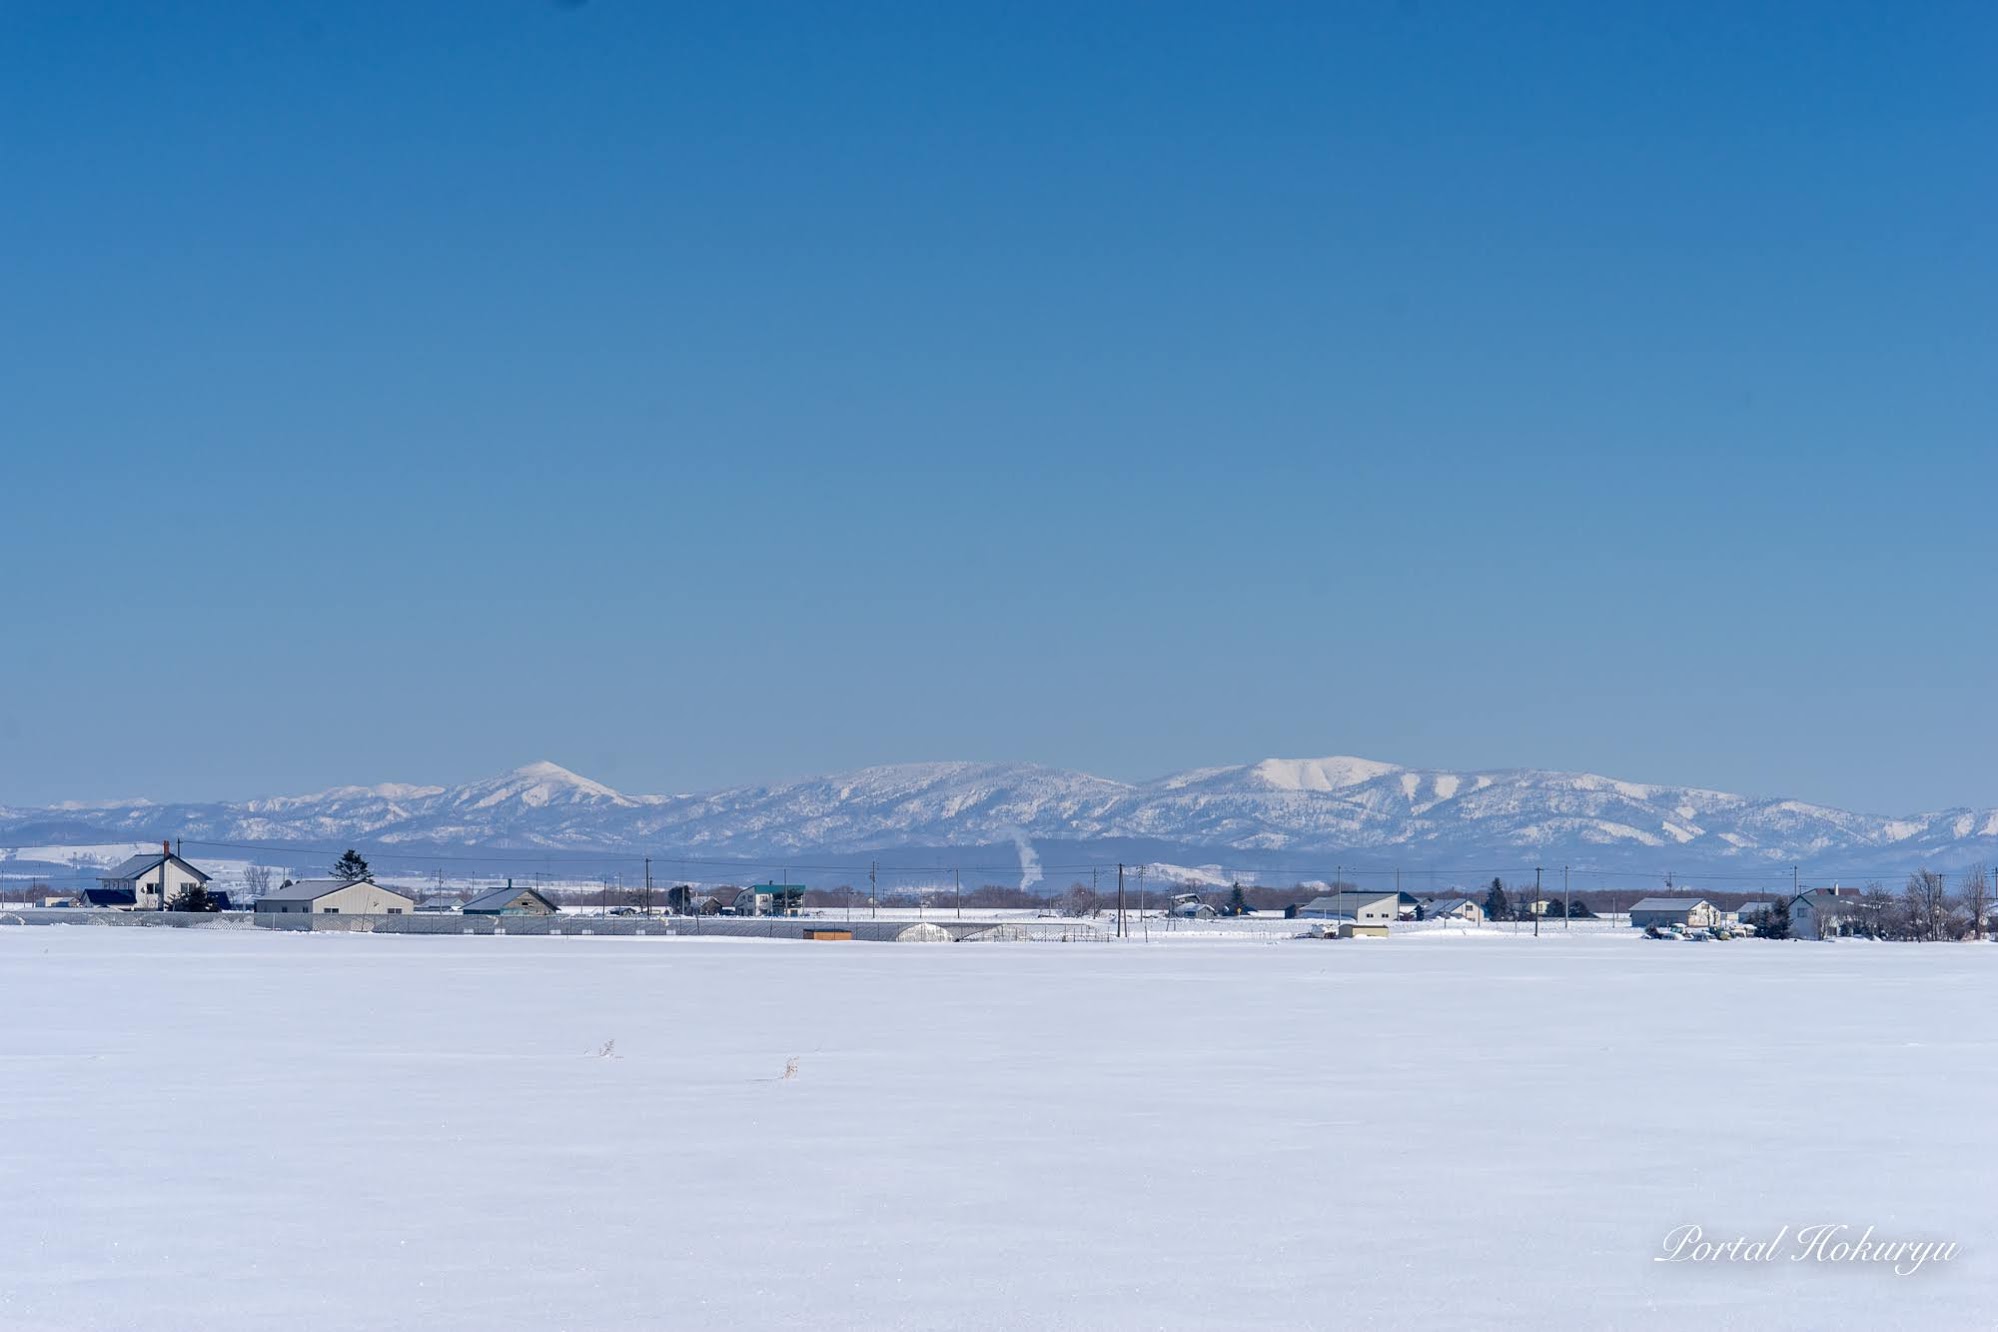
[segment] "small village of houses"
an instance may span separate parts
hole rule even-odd
[[[91,909],[130,912],[188,910],[209,914],[243,909],[255,916],[342,915],[390,917],[421,914],[456,914],[470,916],[551,916],[563,913],[563,906],[538,888],[507,883],[470,894],[421,894],[416,890],[379,882],[358,860],[355,874],[286,881],[239,905],[225,891],[210,888],[214,878],[163,843],[159,851],[134,855],[99,877],[98,887],[67,895],[49,895],[39,905],[51,909]],[[797,885],[759,884],[736,890],[726,904],[717,896],[673,889],[666,896],[666,909],[673,914],[796,915],[805,890]],[[621,905],[610,914],[640,914],[643,908]]]
[[[1549,927],[1580,919],[1638,930],[1650,938],[1701,940],[1767,935],[1818,940],[1854,934],[1897,937],[1880,918],[1900,901],[1846,887],[1822,887],[1720,907],[1705,898],[1683,894],[1642,896],[1620,911],[1599,913],[1580,900],[1532,897],[1510,902],[1497,881],[1485,898],[1460,893],[1420,896],[1405,891],[1344,888],[1272,911],[1250,910],[1240,886],[1221,904],[1190,891],[1169,895],[1152,914],[1173,922],[1277,916],[1302,922],[1308,936],[1324,938],[1383,938],[1412,928]],[[471,893],[428,893],[379,881],[351,851],[329,877],[286,880],[243,902],[212,886],[212,876],[163,843],[158,851],[135,855],[100,876],[97,888],[43,898],[44,908],[121,912],[233,912],[270,926],[308,926],[294,917],[350,916],[382,920],[403,916],[555,917],[569,910],[553,893],[509,881]],[[687,884],[665,890],[657,913],[650,904],[603,906],[604,915],[795,918],[834,914],[809,904],[810,891],[800,884],[760,883],[708,893]],[[1958,933],[1978,932],[1989,922],[1982,898],[1970,904],[1977,921]],[[804,931],[805,937],[842,937],[840,930]],[[1951,914],[1961,928],[1966,907],[1957,902]],[[1088,911],[1065,909],[1063,915],[1101,914],[1106,904]]]

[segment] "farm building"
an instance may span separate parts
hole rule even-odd
[[[211,880],[209,875],[172,853],[168,845],[162,842],[160,851],[132,856],[99,878],[99,889],[115,893],[129,892],[134,896],[129,909],[144,910],[162,910],[185,889],[205,885]]]
[[[764,883],[751,886],[738,891],[733,904],[736,912],[743,915],[764,916],[776,915],[791,916],[799,914],[805,889],[803,885]]]
[[[258,914],[407,914],[415,910],[417,903],[413,896],[398,889],[377,884],[369,879],[350,881],[335,879],[317,879],[286,883],[266,894],[255,903]]]
[[[1298,918],[1348,921],[1357,926],[1387,926],[1399,919],[1400,904],[1397,892],[1345,891],[1316,898],[1298,910]]]
[[[132,888],[98,888],[82,890],[78,895],[77,905],[88,908],[131,911],[135,908],[136,895]]]
[[[1445,920],[1457,923],[1482,924],[1486,919],[1485,912],[1479,903],[1470,898],[1433,900],[1424,904],[1425,918],[1435,920]]]
[[[417,907],[418,913],[437,914],[446,914],[458,912],[462,904],[459,898],[449,895],[435,895],[422,900]]]
[[[515,887],[510,884],[477,895],[464,903],[460,909],[464,915],[526,915],[543,916],[559,914],[559,905],[532,887]]]
[[[1633,904],[1629,912],[1631,926],[1639,928],[1675,926],[1694,929],[1711,927],[1720,923],[1720,914],[1712,904],[1702,899],[1682,897],[1647,897]]]

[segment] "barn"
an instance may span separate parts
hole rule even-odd
[[[418,905],[415,897],[396,888],[376,884],[370,879],[350,881],[337,879],[288,881],[256,901],[255,911],[260,914],[327,914],[398,915],[412,913]]]

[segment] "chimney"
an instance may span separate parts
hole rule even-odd
[[[171,855],[170,845],[168,841],[164,840],[162,842],[162,855]]]

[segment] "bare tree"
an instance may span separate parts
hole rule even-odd
[[[1943,939],[1947,919],[1948,897],[1945,877],[1939,872],[1923,869],[1910,875],[1903,895],[1914,937],[1923,941]]]
[[[250,864],[245,867],[243,874],[243,884],[246,897],[253,901],[261,898],[268,894],[272,885],[273,872],[270,867],[256,864]]]
[[[1867,936],[1878,939],[1897,937],[1897,918],[1899,905],[1879,881],[1869,881],[1862,895]]]
[[[1075,883],[1061,903],[1062,915],[1078,918],[1095,916],[1101,909],[1101,903],[1096,893],[1079,883]]]
[[[1984,938],[1985,922],[1990,900],[1990,886],[1985,868],[1980,862],[1966,870],[1961,881],[1959,902],[1968,914],[1967,929],[1971,938],[1980,940]]]

